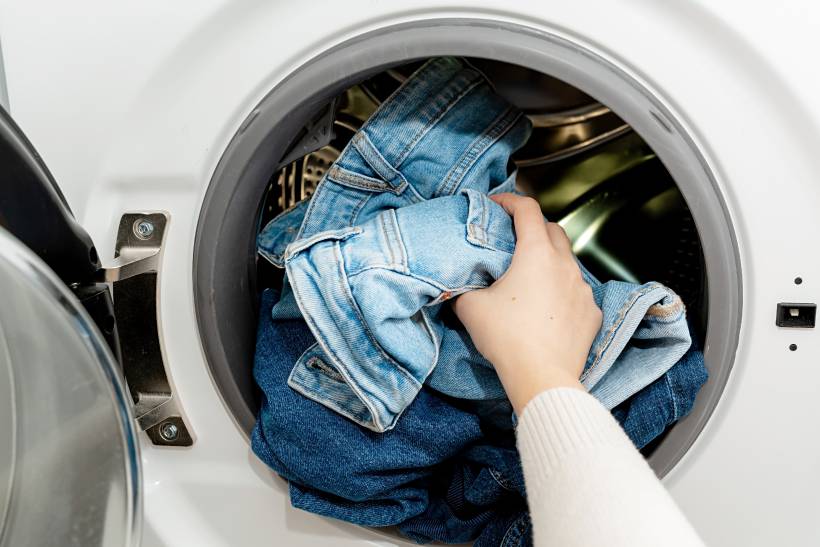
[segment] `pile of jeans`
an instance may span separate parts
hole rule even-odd
[[[523,478],[514,438],[515,416],[492,367],[477,351],[445,302],[463,292],[488,286],[507,269],[516,241],[510,217],[487,196],[515,189],[515,173],[508,172],[509,156],[526,142],[532,127],[524,114],[497,95],[483,74],[461,59],[437,57],[418,69],[365,123],[324,176],[314,195],[273,219],[258,236],[259,255],[287,271],[281,291],[267,290],[262,296],[254,375],[264,397],[253,436],[253,451],[288,482],[293,506],[365,526],[394,526],[412,540],[514,546],[531,543]],[[637,447],[643,447],[691,409],[696,393],[707,377],[701,352],[693,347],[683,304],[675,293],[659,283],[599,282],[581,266],[604,318],[580,380],[615,415]]]

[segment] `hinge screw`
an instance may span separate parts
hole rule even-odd
[[[176,424],[170,422],[166,422],[160,426],[160,434],[163,439],[170,442],[176,440],[179,434],[179,430]]]
[[[134,223],[133,230],[135,235],[142,240],[146,240],[151,238],[153,234],[155,229],[154,224],[150,221],[146,219],[139,219]]]

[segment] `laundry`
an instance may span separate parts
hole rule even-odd
[[[496,94],[480,72],[455,58],[432,59],[409,78],[360,129],[321,182],[314,196],[275,218],[262,231],[258,239],[259,253],[288,272],[282,300],[274,309],[272,317],[304,317],[318,342],[298,359],[287,382],[292,388],[375,432],[392,430],[425,383],[445,394],[468,399],[503,399],[504,391],[488,362],[476,351],[462,327],[447,324],[445,301],[466,291],[486,287],[507,269],[515,243],[510,217],[486,196],[515,188],[515,174],[506,172],[511,154],[525,142],[531,128],[525,115]],[[691,343],[683,304],[676,294],[657,282],[640,285],[616,281],[601,283],[581,268],[605,319],[593,345],[580,381],[608,408],[613,408],[661,376],[682,357]],[[312,366],[319,359],[325,366]]]
[[[511,154],[527,140],[529,120],[495,93],[482,74],[461,60],[443,58],[431,60],[410,77],[361,128],[325,175],[311,199],[300,202],[271,221],[258,236],[259,254],[286,272],[280,294],[270,290],[263,292],[253,376],[262,392],[262,404],[252,436],[253,449],[260,459],[288,481],[292,506],[363,526],[392,527],[417,542],[474,543],[479,546],[525,547],[532,544],[522,470],[515,444],[515,414],[491,365],[481,357],[446,302],[466,291],[488,286],[507,269],[516,243],[511,218],[488,196],[515,189],[515,175],[507,170]],[[702,353],[693,345],[683,304],[676,294],[659,283],[598,282],[581,264],[582,273],[603,313],[603,323],[590,352],[580,381],[614,414],[637,447],[645,446],[692,409],[696,393],[707,378]]]
[[[279,295],[268,289],[262,296],[253,375],[262,392],[261,410],[252,435],[252,448],[260,459],[288,481],[293,507],[365,526],[396,526],[401,533],[418,542],[440,541],[447,543],[474,541],[477,546],[521,547],[531,545],[523,478],[515,443],[511,407],[508,401],[466,401],[444,395],[424,386],[392,431],[379,433],[366,429],[290,388],[286,381],[294,362],[316,341],[303,319],[272,319],[270,312]],[[613,413],[638,448],[642,447],[691,410],[697,392],[706,379],[702,353],[693,347],[666,374],[614,409]],[[326,364],[315,360],[312,366],[322,369]]]

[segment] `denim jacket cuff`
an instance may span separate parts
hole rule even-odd
[[[679,296],[660,283],[650,282],[635,288],[630,284],[613,281],[608,283],[609,294],[629,293],[628,297],[618,301],[618,308],[610,309],[611,302],[604,301],[599,304],[610,319],[606,320],[595,340],[589,355],[589,363],[580,380],[607,409],[613,408],[659,378],[678,362],[692,344],[686,322],[685,307]]]

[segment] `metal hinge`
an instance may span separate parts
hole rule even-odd
[[[159,259],[169,215],[161,212],[125,213],[121,218],[118,229],[113,264],[104,270],[104,281],[113,284],[114,309],[121,348],[123,373],[134,403],[134,410],[137,423],[155,445],[188,446],[193,444],[192,434],[183,417],[169,382],[159,340],[158,319],[158,289],[157,282]]]

